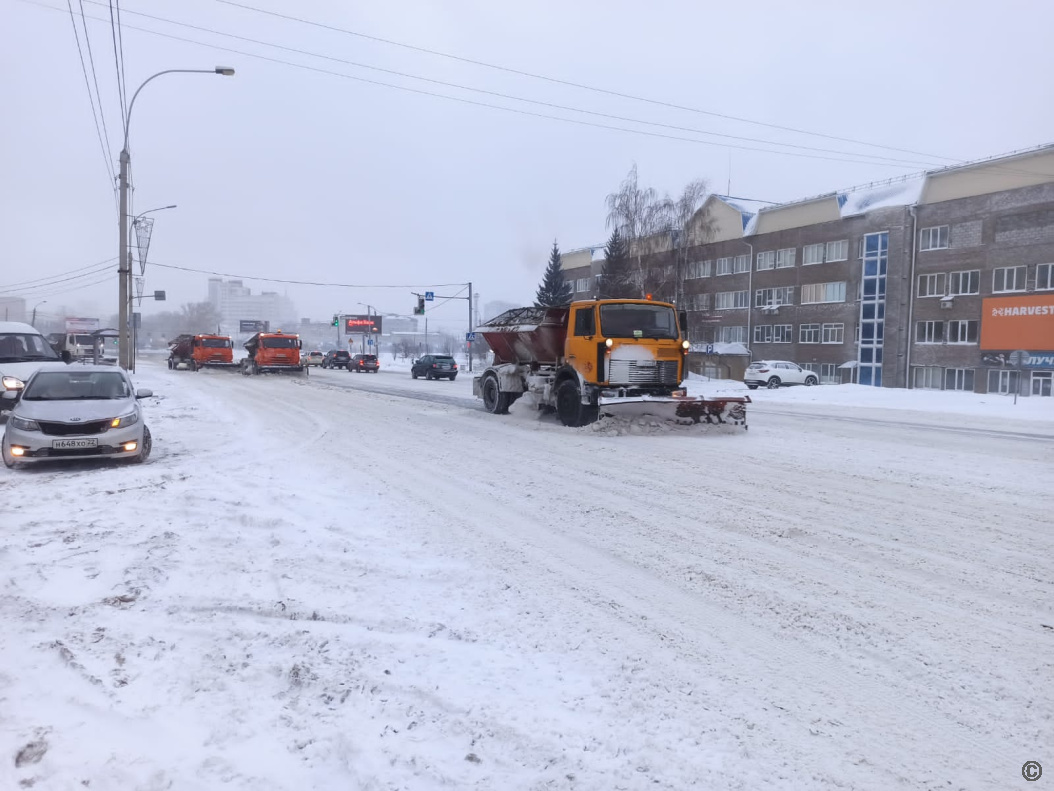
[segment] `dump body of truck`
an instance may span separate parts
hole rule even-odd
[[[307,370],[300,358],[301,341],[297,335],[278,332],[271,333],[257,333],[243,344],[249,355],[243,362],[243,373],[250,375],[269,372],[274,373],[293,373],[306,374]]]
[[[233,359],[233,343],[229,336],[206,334],[185,334],[177,337],[169,343],[168,368],[175,369],[199,370],[204,367],[234,368],[238,365]]]
[[[688,396],[681,383],[685,377],[685,358],[689,345],[683,333],[684,320],[669,303],[646,300],[595,300],[572,303],[569,307],[523,308],[509,310],[477,329],[493,351],[493,364],[473,379],[474,394],[482,399],[486,410],[496,414],[506,413],[511,403],[529,391],[540,408],[553,408],[566,426],[578,426],[592,422],[602,415],[629,416],[646,415],[687,422],[729,423],[745,427],[747,396],[708,399]]]

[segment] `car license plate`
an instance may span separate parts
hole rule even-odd
[[[53,440],[52,445],[52,449],[79,449],[96,448],[98,445],[98,440],[95,438],[88,438],[84,439],[75,439]]]

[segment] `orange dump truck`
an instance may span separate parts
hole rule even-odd
[[[302,343],[298,335],[279,332],[271,333],[256,333],[243,345],[249,355],[243,362],[243,373],[250,375],[265,373],[293,373],[306,375],[307,369],[302,362],[300,354]]]
[[[233,359],[233,345],[230,336],[203,334],[185,334],[179,336],[169,343],[168,367],[173,370],[182,368],[194,371],[204,367],[233,367],[237,365]]]

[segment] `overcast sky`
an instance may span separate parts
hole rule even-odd
[[[157,214],[150,259],[161,264],[269,278],[364,284],[418,285],[472,282],[484,299],[530,303],[554,237],[565,250],[604,242],[606,236],[604,199],[636,161],[642,181],[674,194],[691,178],[706,177],[717,192],[731,195],[773,201],[790,200],[961,160],[984,157],[1053,141],[1054,6],[1041,2],[754,2],[749,4],[682,2],[430,0],[372,2],[237,0],[246,5],[478,61],[714,113],[923,153],[912,154],[762,126],[556,84],[205,0],[126,0],[121,4],[128,93],[159,69],[234,66],[237,76],[169,75],[148,85],[135,105],[130,138],[137,212],[173,203],[179,208]],[[65,273],[117,256],[117,224],[114,194],[97,136],[69,12],[63,0],[0,0],[0,286]],[[410,312],[410,288],[374,289],[283,285],[246,280],[254,290],[280,290],[294,300],[301,315],[322,318],[369,303],[384,311]],[[115,170],[122,134],[108,2],[83,1]],[[117,279],[103,274],[16,292],[46,310],[105,316],[116,312]],[[685,138],[706,144],[573,124],[423,95],[224,51],[219,46],[341,74],[529,112]],[[146,313],[206,299],[206,276],[150,267],[146,290],[167,289],[170,303],[143,307]],[[578,113],[356,67],[341,60],[581,110],[697,130],[693,132]],[[338,59],[325,60],[135,15],[134,11]],[[462,322],[465,302],[437,306],[432,319]],[[849,155],[780,148],[774,142],[841,151]],[[133,30],[133,26],[195,40],[191,43]],[[705,136],[703,131],[769,141],[753,142]],[[892,167],[864,155],[910,161]],[[788,156],[790,151],[850,161]],[[79,25],[81,0],[71,0]]]

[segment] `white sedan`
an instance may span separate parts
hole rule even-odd
[[[814,386],[820,382],[816,373],[805,369],[790,361],[754,361],[749,365],[744,376],[744,381],[749,389],[757,389],[760,385],[773,389],[783,386],[796,385]]]

